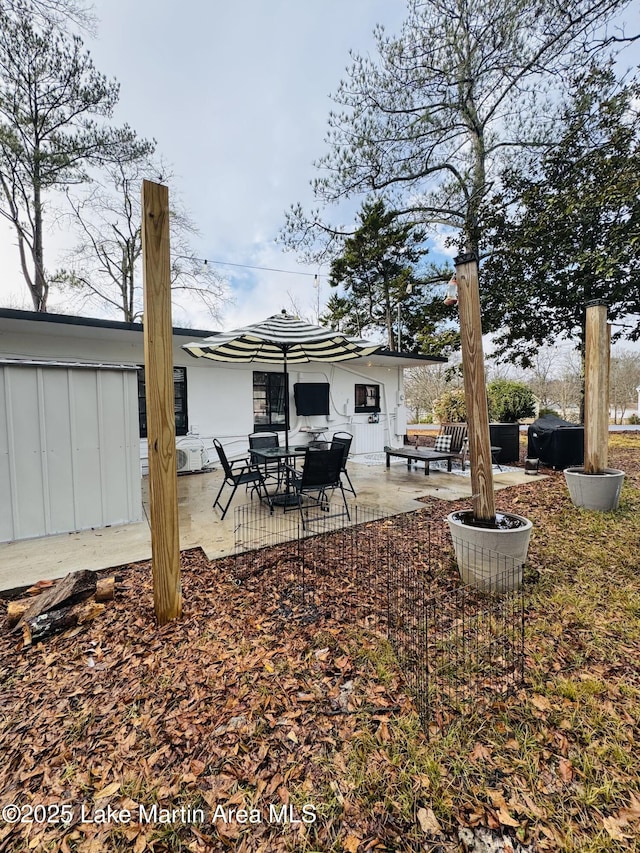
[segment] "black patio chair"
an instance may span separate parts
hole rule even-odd
[[[258,492],[259,497],[262,497],[262,489],[268,502],[271,512],[273,512],[273,506],[265,484],[264,477],[260,467],[251,463],[249,459],[242,459],[229,462],[224,449],[218,440],[214,439],[213,443],[218,455],[224,474],[224,480],[213,504],[213,508],[218,507],[222,510],[221,520],[223,520],[236,491],[238,486],[252,484],[251,498],[254,490]],[[232,490],[228,501],[224,507],[219,500],[225,486],[229,486]],[[237,470],[233,470],[235,466],[240,466]]]
[[[294,505],[298,507],[302,521],[303,529],[306,529],[307,520],[303,511],[303,498],[305,499],[304,508],[317,507],[324,511],[329,512],[330,497],[336,489],[340,490],[344,505],[344,511],[334,515],[346,515],[350,521],[350,515],[341,479],[342,462],[344,453],[342,446],[337,448],[321,449],[308,448],[305,453],[304,461],[301,471],[287,465],[290,476],[290,486],[297,499]]]
[[[346,477],[348,484],[347,490],[353,493],[354,496],[357,496],[355,489],[351,481],[346,467],[351,445],[353,439],[353,435],[347,432],[338,432],[333,434],[331,442],[331,447],[343,446],[343,456],[341,472]]]
[[[265,479],[275,479],[278,485],[280,484],[282,470],[280,460],[271,461],[267,461],[251,452],[254,449],[258,449],[279,448],[279,437],[277,433],[273,432],[259,432],[248,435],[251,464],[261,466]]]

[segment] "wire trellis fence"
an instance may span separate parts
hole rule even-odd
[[[476,574],[476,586],[462,583],[447,526],[432,522],[420,512],[386,517],[377,510],[353,503],[350,507],[351,519],[319,516],[303,528],[297,513],[269,515],[261,506],[246,505],[235,510],[236,546],[232,572],[237,583],[266,585],[277,600],[280,617],[314,623],[328,618],[360,626],[390,641],[426,732],[432,724],[441,727],[458,715],[476,711],[516,688],[524,679],[524,601],[522,587],[522,567],[511,558],[479,550],[471,554]],[[482,564],[493,574],[477,576]]]

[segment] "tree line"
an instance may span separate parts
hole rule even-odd
[[[553,413],[568,421],[579,421],[583,390],[582,362],[577,351],[569,348],[562,351],[555,347],[543,346],[537,352],[530,368],[524,371],[495,362],[487,368],[487,390],[491,417],[495,420],[517,420],[530,418],[535,414]],[[410,416],[414,422],[435,420],[443,422],[467,420],[461,376],[455,365],[438,365],[411,369],[405,375],[405,397]],[[640,353],[624,348],[614,348],[610,365],[609,388],[610,417],[613,423],[638,422],[637,402],[640,383]]]

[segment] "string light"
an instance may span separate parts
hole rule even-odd
[[[194,260],[198,260],[204,265],[213,264],[257,270],[283,273],[301,276],[309,276],[313,277],[317,280],[319,276],[328,277],[327,274],[317,273],[302,272],[275,268],[271,268],[223,261],[206,259],[194,258]]]

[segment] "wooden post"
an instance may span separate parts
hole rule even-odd
[[[455,258],[458,293],[462,359],[467,419],[474,520],[492,522],[496,519],[493,483],[491,448],[483,350],[478,275],[478,261],[475,253],[468,253]]]
[[[608,465],[609,387],[610,333],[607,323],[607,303],[595,300],[588,303],[586,308],[585,346],[585,449],[584,472],[590,474],[602,472]]]
[[[142,190],[142,231],[144,310],[144,339],[149,475],[149,496],[155,617],[160,625],[181,616],[182,602],[179,543],[173,370],[173,344],[171,314],[169,216],[168,191],[167,187],[144,180]]]

